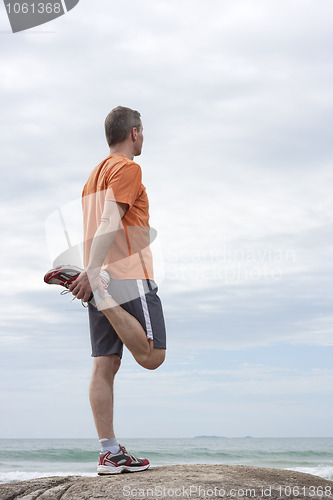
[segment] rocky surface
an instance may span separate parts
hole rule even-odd
[[[131,473],[100,477],[89,477],[77,476],[42,478],[27,481],[7,483],[0,485],[0,500],[12,500],[16,499],[25,500],[88,500],[101,499],[130,500],[143,498],[153,500],[176,498],[185,499],[222,499],[264,499],[273,500],[277,499],[322,500],[333,499],[333,481],[328,481],[316,476],[287,470],[240,466],[214,465],[182,465],[157,467],[138,473]]]

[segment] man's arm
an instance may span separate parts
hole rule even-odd
[[[82,272],[69,288],[78,299],[88,300],[93,290],[99,289],[102,295],[103,290],[99,274],[101,267],[114,240],[122,218],[129,206],[126,204],[106,200],[100,224],[94,236],[90,251],[89,263],[84,272]]]

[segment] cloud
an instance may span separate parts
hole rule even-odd
[[[330,394],[333,374],[331,369],[315,369],[301,372],[290,368],[278,368],[262,365],[253,365],[249,363],[245,363],[232,369],[203,369],[160,372],[153,376],[147,372],[137,373],[135,382],[133,382],[133,374],[129,372],[123,374],[117,386],[120,400],[128,398],[134,399],[143,397],[139,386],[151,386],[145,397],[145,404],[149,404],[149,401],[153,401],[161,390],[165,396],[167,401],[172,397],[176,399],[193,394],[202,394],[205,399],[212,393],[222,403],[224,396],[235,394],[240,398],[247,398],[253,401],[257,398],[267,397],[271,399],[282,396],[286,398],[292,396]],[[177,384],[177,380],[181,380],[182,384]]]

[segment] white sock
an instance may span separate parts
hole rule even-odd
[[[99,440],[101,447],[101,452],[109,451],[113,454],[117,454],[120,450],[120,446],[118,441],[115,437],[110,439],[104,438]]]

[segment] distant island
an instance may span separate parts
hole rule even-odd
[[[198,435],[200,436],[195,436],[195,438],[225,438],[225,436],[208,435],[207,435]]]

